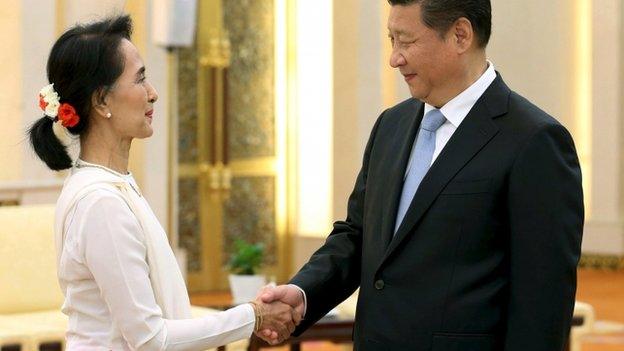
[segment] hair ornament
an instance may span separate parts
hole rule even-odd
[[[52,83],[39,90],[39,106],[47,117],[56,122],[60,121],[62,126],[67,128],[76,126],[79,122],[80,118],[76,112],[75,108],[68,103],[60,103],[60,98],[58,94],[54,89],[54,84]]]

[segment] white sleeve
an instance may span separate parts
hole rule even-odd
[[[161,309],[156,302],[149,278],[149,267],[146,260],[146,249],[140,224],[123,199],[112,193],[98,191],[98,198],[85,210],[79,231],[83,244],[85,263],[90,270],[108,307],[112,320],[132,349],[141,350],[202,350],[250,337],[253,331],[255,320],[253,308],[248,304],[242,305],[220,313],[199,318],[180,320],[167,320],[163,318]]]
[[[226,311],[200,318],[183,320],[165,320],[167,333],[165,350],[203,350],[207,348],[228,344],[237,340],[245,339],[250,337],[253,331],[255,324],[255,314],[253,308],[250,304],[243,304]],[[198,328],[203,332],[197,333]]]

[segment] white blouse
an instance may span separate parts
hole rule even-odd
[[[254,329],[255,317],[251,304],[244,304],[222,312],[200,318],[180,320],[163,319],[161,308],[157,305],[149,278],[149,266],[146,260],[145,238],[138,220],[120,195],[104,189],[98,189],[81,198],[68,215],[66,221],[65,239],[59,265],[59,279],[65,298],[62,311],[69,316],[66,350],[203,350],[250,337]],[[146,201],[142,198],[143,212],[148,214],[148,220],[158,221]],[[116,173],[137,190],[137,185],[131,174],[123,175]],[[81,168],[72,170],[80,173]]]

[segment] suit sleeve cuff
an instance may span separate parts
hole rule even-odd
[[[294,284],[287,284],[290,286],[294,287],[300,291],[302,295],[304,303],[303,316],[301,317],[305,317],[307,309],[307,298],[306,294],[304,290],[298,286]]]

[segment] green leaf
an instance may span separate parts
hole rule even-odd
[[[264,257],[265,248],[262,243],[258,243],[252,244],[238,238],[234,243],[234,252],[232,252],[228,265],[233,274],[250,275],[254,275],[258,269],[262,266]]]

